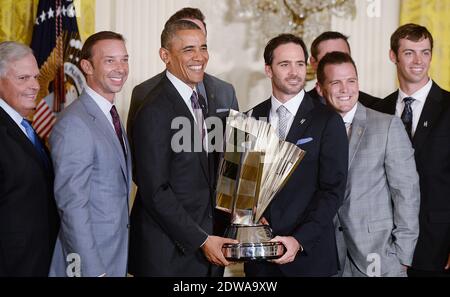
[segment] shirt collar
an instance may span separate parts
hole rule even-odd
[[[302,89],[299,93],[290,99],[285,103],[284,104],[279,101],[273,94],[271,97],[271,102],[273,110],[276,111],[282,105],[283,105],[288,109],[291,114],[291,115],[295,116],[304,97],[305,91]]]
[[[115,104],[113,104],[108,100],[99,94],[87,85],[86,84],[85,89],[86,93],[92,98],[102,111],[105,115],[109,115],[112,107]]]
[[[24,118],[15,110],[10,106],[1,98],[0,99],[0,106],[13,120],[17,125],[21,126],[21,123]]]
[[[425,103],[426,99],[426,98],[432,87],[432,81],[433,80],[429,79],[426,85],[425,85],[420,89],[416,91],[416,92],[409,96],[399,88],[399,101],[402,102],[405,97],[411,97],[421,102],[422,104]]]
[[[346,114],[343,118],[344,123],[350,123],[350,125],[353,121],[356,111],[358,103],[356,103],[350,111],[346,113]]]
[[[190,106],[191,105],[190,100],[193,90],[192,88],[167,70],[166,73],[167,78],[169,79],[176,89],[188,106]]]

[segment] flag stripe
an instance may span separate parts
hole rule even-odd
[[[49,115],[42,119],[42,121],[41,121],[37,124],[35,129],[37,130],[35,131],[42,131],[52,119],[53,118],[51,114],[49,114]]]

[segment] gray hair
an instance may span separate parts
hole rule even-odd
[[[32,49],[26,45],[13,41],[6,41],[0,43],[0,77],[5,76],[8,69],[9,64],[16,61],[21,59],[28,55],[33,53]]]

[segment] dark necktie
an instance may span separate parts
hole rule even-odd
[[[110,111],[112,118],[115,131],[123,150],[124,155],[126,161],[126,154],[125,145],[123,139],[122,131],[121,127],[120,120],[118,113],[114,105],[113,105]]]
[[[202,104],[204,104],[204,108],[203,109],[199,101],[199,98],[196,91],[193,91],[193,92],[190,99],[191,100],[191,104],[196,120],[200,135],[202,136],[202,140],[204,139],[206,132],[205,134],[204,123],[204,114],[206,107],[205,103]]]
[[[22,119],[21,125],[25,128],[29,141],[30,140],[37,151],[40,157],[40,158],[47,169],[49,168],[49,160],[46,152],[38,136],[30,123],[26,119]]]
[[[412,139],[412,121],[413,115],[411,105],[412,103],[415,99],[411,97],[406,97],[403,99],[404,103],[404,109],[401,115],[401,119],[404,125],[410,139]]]

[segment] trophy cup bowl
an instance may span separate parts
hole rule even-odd
[[[263,213],[276,194],[283,186],[303,157],[305,152],[293,144],[279,139],[273,127],[268,123],[254,119],[236,111],[231,110],[227,122],[227,127],[225,137],[225,150],[220,163],[217,187],[216,208],[229,213],[231,217],[231,224],[227,227],[224,237],[235,239],[240,243],[234,244],[225,244],[222,249],[226,259],[232,261],[244,261],[267,260],[280,258],[285,252],[285,246],[280,242],[271,241],[274,236],[270,225],[260,224]]]

